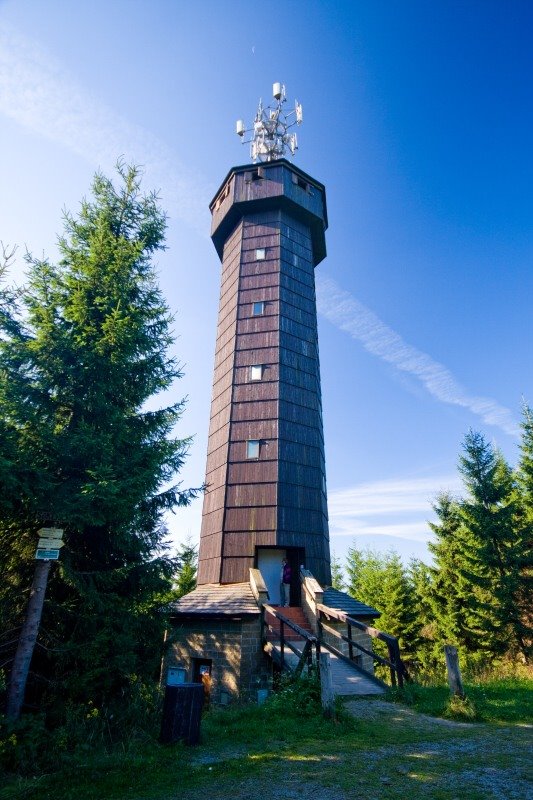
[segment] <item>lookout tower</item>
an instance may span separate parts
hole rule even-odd
[[[324,186],[281,156],[287,150],[295,152],[296,141],[283,114],[284,90],[279,83],[274,85],[275,108],[264,109],[261,103],[252,130],[251,149],[255,164],[231,168],[211,204],[213,243],[222,262],[222,270],[204,504],[200,542],[198,584],[248,581],[250,568],[259,567],[273,602],[279,598],[279,574],[282,557],[287,557],[297,578],[299,565],[305,565],[321,583],[331,583],[314,270],[326,255],[325,238],[327,216]],[[301,105],[296,104],[296,122],[302,119]],[[238,122],[237,133],[245,135],[244,123]]]
[[[319,608],[325,601],[370,620],[378,612],[329,587],[331,579],[314,271],[326,254],[327,211],[324,186],[288,160],[298,147],[293,127],[302,122],[302,109],[298,102],[289,114],[284,114],[285,88],[274,83],[274,104],[265,108],[261,101],[251,130],[237,121],[237,134],[251,145],[251,163],[231,168],[210,205],[212,220],[211,236],[222,265],[220,295],[204,500],[199,553],[198,586],[175,605],[170,664],[193,682],[208,673],[216,702],[251,692],[267,679],[278,652],[265,638],[267,628],[273,636],[279,617],[282,560],[291,566],[290,607],[281,609],[298,631],[318,631]]]

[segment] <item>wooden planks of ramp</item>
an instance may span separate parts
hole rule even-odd
[[[329,652],[333,687],[334,695],[349,696],[382,695],[386,690],[379,682],[332,653]],[[266,642],[265,651],[276,663],[280,663],[280,644],[271,642]],[[293,671],[299,660],[296,654],[285,648],[284,660]],[[297,642],[292,643],[297,646]]]
[[[349,664],[342,659],[338,658],[335,654],[330,653],[331,672],[332,676],[333,690],[336,695],[347,696],[380,695],[385,693],[385,689],[376,681],[359,671],[356,667]]]

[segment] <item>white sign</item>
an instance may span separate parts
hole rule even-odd
[[[64,531],[63,529],[56,528],[50,527],[52,528],[42,528],[37,531],[38,535],[43,538],[58,539],[62,539]]]
[[[59,549],[64,546],[64,542],[60,539],[40,538],[38,542],[38,549]]]

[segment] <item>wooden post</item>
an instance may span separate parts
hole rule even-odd
[[[387,646],[388,650],[389,660],[393,666],[390,667],[391,686],[395,687],[397,683],[395,666],[396,664],[396,655],[392,643],[387,639]]]
[[[330,656],[329,653],[320,653],[320,671],[321,697],[323,713],[326,718],[334,719],[335,715],[335,698],[333,690]]]
[[[15,721],[19,718],[23,702],[30,664],[37,638],[43,607],[48,577],[52,561],[47,560],[37,561],[29,599],[27,613],[20,636],[11,673],[7,699],[6,715],[10,719]]]
[[[462,683],[458,659],[458,652],[456,647],[449,645],[445,645],[444,649],[450,693],[461,698],[465,697],[464,689]]]

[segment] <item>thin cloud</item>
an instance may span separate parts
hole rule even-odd
[[[431,536],[427,520],[434,516],[431,505],[437,495],[443,491],[460,492],[462,486],[457,475],[443,475],[428,478],[396,479],[372,482],[365,482],[351,487],[333,490],[328,493],[329,522],[331,535],[356,537],[363,536],[384,536],[426,542]]]
[[[400,335],[390,328],[373,312],[336,284],[332,279],[317,276],[317,310],[334,325],[362,343],[367,351],[390,364],[399,370],[415,377],[432,396],[442,402],[463,407],[480,417],[485,423],[499,428],[509,435],[516,437],[519,435],[519,427],[510,410],[502,406],[492,399],[468,394],[445,366],[433,360],[430,356],[405,342]]]
[[[111,172],[118,157],[123,155],[127,161],[142,164],[148,183],[160,188],[169,213],[204,235],[208,229],[208,204],[215,187],[207,183],[203,177],[178,162],[174,153],[162,142],[143,128],[132,124],[89,95],[74,81],[68,77],[65,67],[35,42],[23,36],[10,26],[0,20],[0,112],[27,128],[63,145],[107,173]]]

